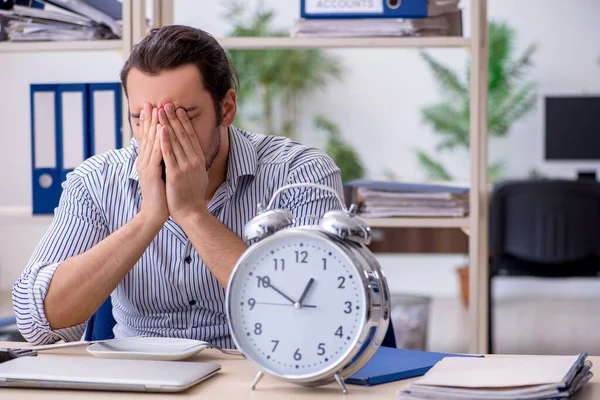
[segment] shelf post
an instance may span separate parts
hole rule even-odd
[[[488,139],[488,94],[487,7],[486,0],[471,0],[471,41],[470,114],[470,209],[471,217],[469,243],[469,311],[470,331],[469,352],[482,354],[487,352],[488,287],[487,285],[488,267],[488,171],[487,163]]]

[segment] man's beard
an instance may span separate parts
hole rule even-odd
[[[214,131],[210,149],[204,155],[206,163],[206,171],[210,168],[215,158],[219,152],[221,147],[221,141],[220,128],[221,127],[217,126]]]

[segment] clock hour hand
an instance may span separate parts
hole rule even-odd
[[[309,290],[314,282],[314,279],[312,278],[311,277],[305,288],[300,298],[297,303],[296,303],[293,305],[297,308],[299,308],[303,307],[303,303],[309,291]]]

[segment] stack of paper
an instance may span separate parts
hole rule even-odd
[[[416,19],[387,19],[375,18],[353,19],[298,19],[291,32],[292,36],[339,37],[388,37],[411,36],[462,36],[462,14],[460,10],[454,12],[431,17]]]
[[[0,10],[0,18],[3,22],[3,30],[8,40],[15,41],[30,41],[95,40],[116,38],[121,36],[121,27],[118,22],[81,0],[49,0],[44,2],[44,9],[20,6],[16,5],[10,10]]]
[[[401,391],[399,399],[406,400],[435,399],[451,399],[494,400],[566,398],[584,386],[592,377],[590,360],[586,360],[587,354],[583,353],[578,356],[516,356],[476,358],[443,358],[421,378]]]
[[[345,183],[345,195],[348,202],[357,205],[362,216],[371,218],[386,217],[406,217],[410,216],[437,217],[462,217],[469,214],[469,190],[468,186],[452,184],[410,183],[360,180]]]

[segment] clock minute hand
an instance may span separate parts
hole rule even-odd
[[[301,308],[303,305],[304,300],[307,295],[309,291],[309,290],[314,282],[314,279],[312,278],[311,277],[305,288],[300,298],[296,304],[295,302],[294,306],[297,308]]]
[[[289,301],[293,304],[297,303],[288,296],[278,289],[271,284],[270,279],[268,282],[268,287],[272,288],[274,290]]]

